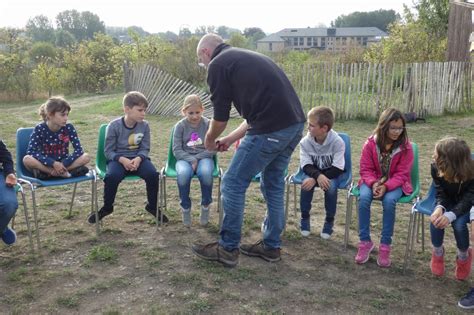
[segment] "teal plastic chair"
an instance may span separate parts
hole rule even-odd
[[[350,138],[348,134],[344,133],[337,133],[343,139],[345,146],[345,155],[344,153],[345,165],[344,170],[338,179],[339,181],[338,189],[346,189],[350,191],[352,187],[352,168],[351,147]],[[289,200],[290,188],[293,184],[293,198],[294,204],[293,208],[296,216],[297,210],[297,202],[296,185],[301,185],[305,175],[302,169],[300,167],[297,173],[289,176],[286,181],[287,183],[286,199],[285,208],[285,212],[286,220],[288,217]]]
[[[177,160],[173,153],[173,141],[174,127],[173,127],[170,134],[170,138],[168,150],[168,155],[165,167],[163,167],[161,171],[162,185],[161,185],[163,193],[163,201],[164,209],[167,210],[167,203],[166,180],[168,178],[177,178],[176,165]],[[221,200],[221,192],[220,187],[222,175],[222,170],[218,164],[217,154],[213,156],[214,166],[213,177],[218,179],[218,187],[217,210],[219,213],[219,225],[222,221]],[[195,174],[192,178],[198,178]]]
[[[98,177],[103,180],[105,177],[107,168],[107,161],[104,150],[105,146],[106,131],[108,124],[102,124],[99,128],[98,143],[96,157],[96,172]],[[156,223],[157,229],[163,220],[163,211],[157,211],[156,219]],[[135,180],[141,180],[140,176],[132,175],[128,175],[123,179],[128,181]],[[158,209],[161,209],[161,199],[160,197],[162,190],[161,186],[160,188],[158,199]],[[98,218],[98,214],[96,214],[96,222],[99,222]],[[96,205],[98,208],[98,201],[96,195]],[[157,217],[159,212],[161,213],[161,218]],[[158,175],[161,177],[161,174]]]
[[[45,187],[59,186],[63,185],[74,184],[73,192],[69,212],[70,215],[74,201],[77,186],[78,182],[91,181],[91,212],[95,212],[97,216],[97,208],[93,205],[96,205],[96,174],[94,170],[90,170],[86,175],[82,176],[67,178],[56,178],[45,180],[41,180],[34,177],[29,170],[24,167],[23,159],[26,154],[27,149],[30,137],[34,129],[35,128],[18,128],[16,135],[16,168],[18,181],[21,185],[25,185],[31,189],[32,195],[33,215],[35,226],[35,231],[38,249],[40,248],[40,243],[38,217],[38,212],[36,202],[36,195],[35,193],[38,188]],[[96,233],[99,234],[99,226],[96,224]]]
[[[420,191],[419,166],[419,156],[417,143],[411,142],[414,155],[414,159],[413,164],[411,170],[411,183],[413,188],[413,192],[409,195],[406,196],[404,195],[399,199],[397,203],[401,203],[405,204],[409,203],[413,203],[418,200],[419,195]],[[346,208],[346,225],[345,223],[346,232],[345,230],[346,236],[344,242],[344,247],[346,250],[349,240],[349,228],[351,223],[352,215],[352,209],[353,199],[357,199],[360,195],[360,191],[358,186],[353,186],[351,190],[348,192]],[[406,267],[406,260],[404,264]]]

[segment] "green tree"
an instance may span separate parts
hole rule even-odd
[[[100,33],[105,34],[105,23],[100,20],[99,16],[93,13],[88,11],[83,11],[85,12],[82,12],[80,17],[82,21],[82,24],[85,28],[84,34],[86,39],[92,39],[96,33]]]
[[[56,38],[55,42],[56,46],[64,48],[69,47],[75,44],[76,40],[74,36],[68,31],[61,29],[56,31]]]
[[[31,60],[35,63],[40,62],[44,59],[51,59],[51,60],[55,58],[57,53],[56,49],[51,43],[43,42],[37,42],[35,43],[34,43],[30,50],[29,55]]]
[[[448,26],[449,18],[449,0],[420,0],[415,4],[415,8],[418,12],[418,21],[426,30],[430,35],[440,39],[447,37]]]
[[[376,11],[364,12],[354,12],[350,14],[346,15],[342,15],[338,16],[335,20],[331,22],[331,27],[376,27],[385,32],[388,30],[389,25],[399,20],[400,20],[400,15],[393,10],[385,10],[381,9]]]
[[[105,33],[105,26],[104,24],[97,15],[88,11],[85,11],[81,13],[76,10],[67,10],[59,13],[56,17],[56,22],[58,30],[63,30],[67,31],[73,35],[77,41],[81,41],[85,39],[92,39],[95,33]]]
[[[49,42],[54,43],[55,39],[55,32],[51,21],[46,16],[42,15],[38,15],[28,20],[25,28],[27,36],[29,36],[34,42],[38,41],[43,42]]]
[[[60,80],[61,74],[60,69],[55,66],[53,59],[49,58],[42,58],[42,60],[37,64],[35,69],[33,69],[33,76],[37,85],[39,89],[48,91],[48,97],[51,97],[53,93],[53,90],[58,89],[61,85],[61,78]]]
[[[249,48],[249,40],[239,33],[233,33],[230,38],[227,42],[230,45],[234,47],[247,48]]]
[[[256,27],[250,27],[252,28],[248,28],[244,29],[243,35],[248,39],[250,47],[251,46],[254,50],[257,46],[257,41],[265,37],[266,37],[266,35],[260,28]]]

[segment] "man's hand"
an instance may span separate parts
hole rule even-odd
[[[10,187],[12,187],[17,184],[17,179],[15,175],[15,174],[12,173],[8,175],[7,176],[5,180],[6,185]]]
[[[215,139],[214,139],[206,134],[204,145],[205,145],[206,150],[211,151],[218,151],[218,146]]]
[[[325,175],[321,174],[320,174],[317,179],[318,185],[323,191],[327,191],[330,187],[330,183],[331,183],[330,179],[328,179]]]
[[[234,142],[227,136],[220,138],[216,141],[217,146],[217,150],[220,152],[227,151],[232,144]]]
[[[310,191],[315,185],[316,184],[316,180],[313,178],[307,178],[304,180],[303,181],[301,185],[301,188],[306,191]]]

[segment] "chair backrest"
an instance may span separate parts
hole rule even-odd
[[[101,178],[104,178],[106,173],[106,160],[104,148],[105,146],[105,140],[106,134],[107,124],[102,124],[99,128],[98,141],[96,157],[96,171],[97,175]]]
[[[33,177],[30,171],[26,169],[23,163],[23,159],[26,154],[30,138],[34,128],[19,128],[16,133],[16,171],[19,178],[24,177]]]
[[[411,176],[411,182],[413,190],[413,191],[410,195],[401,197],[398,202],[403,203],[407,203],[411,202],[414,198],[418,196],[420,191],[419,167],[419,159],[418,146],[415,142],[411,142],[414,158],[410,176]]]
[[[171,131],[170,136],[167,159],[164,172],[164,175],[168,177],[177,177],[176,168],[176,161],[177,163],[176,157],[175,157],[173,152],[174,132],[175,127],[173,127]],[[217,155],[216,153],[213,157],[214,164],[213,177],[219,177],[220,175],[220,169],[218,163]]]
[[[343,140],[345,144],[345,156],[344,154],[345,164],[344,171],[339,180],[339,189],[348,189],[352,182],[352,166],[351,151],[351,147],[350,138],[348,134],[344,133],[338,133],[339,135]]]

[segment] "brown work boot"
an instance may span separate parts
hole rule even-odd
[[[254,244],[240,244],[240,252],[245,255],[255,257],[259,257],[269,262],[276,262],[281,260],[280,249],[278,248],[264,248],[266,247],[262,240],[260,240]]]
[[[239,250],[235,249],[231,251],[228,251],[217,242],[207,244],[203,245],[193,244],[192,246],[192,250],[195,255],[203,259],[213,261],[217,261],[221,263],[227,267],[234,267],[238,264]]]

